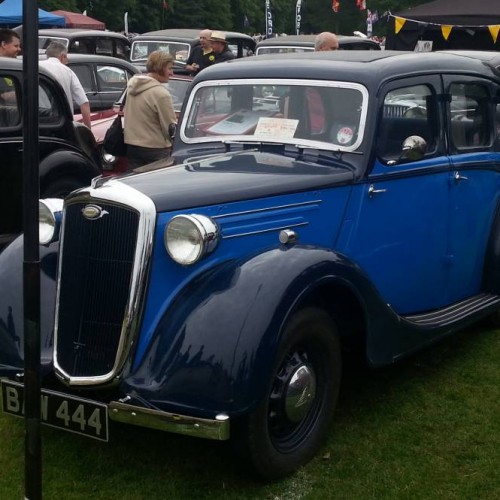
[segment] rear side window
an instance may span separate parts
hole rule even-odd
[[[0,128],[8,128],[18,126],[21,120],[21,115],[19,103],[20,99],[19,98],[20,88],[17,86],[15,77],[3,73],[0,77]]]
[[[87,92],[91,92],[95,90],[95,85],[93,81],[92,75],[92,71],[90,66],[83,64],[71,64],[70,67],[76,74],[86,93]]]
[[[459,83],[455,84],[451,84],[450,89],[451,100],[449,108],[449,117],[451,141],[455,149],[459,150],[482,147],[488,147],[491,143],[492,134],[491,125],[492,121],[489,118],[489,95],[488,90],[485,86],[475,83]]]
[[[96,65],[96,72],[99,90],[102,92],[113,92],[125,90],[129,76],[126,70],[113,65]]]

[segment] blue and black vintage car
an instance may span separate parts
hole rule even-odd
[[[400,54],[382,51],[338,52],[254,57],[215,65],[198,75],[185,102],[174,142],[176,165],[163,169],[159,163],[120,178],[94,180],[92,186],[75,192],[64,200],[41,200],[42,363],[45,419],[54,425],[103,439],[108,438],[108,419],[211,439],[235,439],[261,477],[274,478],[290,473],[315,455],[328,431],[335,410],[344,350],[360,350],[373,367],[389,364],[484,317],[494,315],[500,307],[500,161],[497,108],[500,74],[489,64],[454,54]],[[0,342],[3,410],[16,415],[22,412],[23,374],[22,239],[17,239],[0,256]]]

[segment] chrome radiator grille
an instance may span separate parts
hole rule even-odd
[[[81,215],[85,203],[67,206],[65,217],[64,247],[61,257],[61,272],[59,286],[59,302],[57,324],[57,358],[60,368],[72,377],[88,377],[104,375],[110,372],[115,364],[126,308],[128,302],[138,230],[138,213],[130,209],[101,203],[99,205],[107,214],[96,220],[87,219]]]

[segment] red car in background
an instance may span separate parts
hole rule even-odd
[[[117,157],[106,152],[102,146],[106,132],[113,122],[117,114],[121,113],[120,108],[126,96],[126,90],[111,109],[91,113],[92,123],[92,131],[99,147],[101,158],[103,175],[116,175],[127,171],[127,156]],[[176,75],[171,77],[166,85],[172,96],[174,108],[178,119],[179,117],[183,102],[193,77],[186,75]],[[81,115],[75,115],[75,120],[81,122]]]

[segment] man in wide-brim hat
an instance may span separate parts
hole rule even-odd
[[[228,47],[225,34],[219,31],[213,31],[210,40],[213,50],[215,54],[215,63],[227,61],[235,58],[235,56],[231,50]]]

